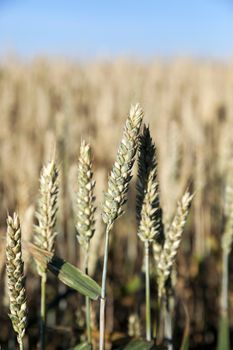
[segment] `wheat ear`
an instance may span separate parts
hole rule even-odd
[[[190,194],[189,191],[186,191],[182,198],[178,203],[177,210],[174,218],[172,223],[165,236],[165,240],[162,251],[160,255],[160,258],[157,271],[158,271],[158,283],[159,297],[160,299],[164,292],[165,283],[170,275],[171,273],[172,267],[175,261],[176,257],[181,241],[182,235],[187,218],[193,195]]]
[[[88,265],[89,249],[90,241],[94,234],[95,228],[95,223],[94,214],[96,209],[94,204],[95,200],[94,193],[95,182],[93,179],[92,164],[91,149],[90,145],[83,141],[81,143],[79,160],[78,165],[78,175],[77,179],[78,185],[76,213],[76,222],[77,238],[80,244],[83,248],[85,252],[85,261],[84,265],[85,273],[88,274]],[[92,340],[91,333],[90,306],[90,299],[86,296],[86,322],[88,341],[90,344]]]
[[[90,145],[84,141],[81,142],[79,161],[78,166],[78,178],[77,176],[78,187],[76,207],[76,222],[77,238],[81,246],[86,250],[88,250],[88,246],[93,235],[95,231],[95,223],[94,214],[96,209],[94,204],[95,200],[94,193],[95,182],[93,179],[91,149]]]
[[[131,174],[138,145],[138,139],[143,116],[143,112],[138,103],[135,106],[131,106],[130,112],[126,122],[122,138],[113,167],[108,180],[108,189],[105,195],[102,218],[106,226],[105,248],[104,255],[104,261],[102,277],[102,290],[100,308],[100,337],[99,350],[104,350],[105,317],[106,278],[107,276],[108,251],[109,241],[109,233],[115,220],[124,212],[123,207],[126,202],[129,185],[132,176]]]
[[[20,221],[18,216],[15,212],[13,216],[14,217],[8,216],[7,221],[7,233],[6,256],[6,269],[10,303],[10,316],[12,323],[14,329],[17,334],[17,338],[19,345],[20,349],[23,349],[23,337],[25,333],[26,323],[26,294],[24,284],[24,264],[22,259],[21,236],[21,232]]]
[[[56,223],[56,216],[58,208],[57,204],[58,198],[58,172],[54,159],[47,164],[47,165],[43,167],[40,178],[40,194],[36,216],[38,223],[35,227],[35,232],[34,239],[35,243],[38,247],[47,251],[54,254],[55,248],[56,231],[54,231]],[[41,350],[45,349],[45,340],[46,318],[46,291],[47,269],[41,264],[37,263],[38,272],[41,277],[41,325],[40,330]]]
[[[144,125],[143,132],[140,138],[139,146],[138,169],[138,178],[136,188],[137,188],[136,207],[136,212],[138,224],[138,235],[144,244],[145,268],[145,274],[146,296],[145,294],[146,302],[146,338],[149,342],[151,339],[151,318],[150,295],[150,272],[149,265],[150,243],[154,241],[155,237],[159,234],[161,227],[161,213],[159,197],[159,187],[157,177],[157,170],[156,149],[151,137],[149,128]]]
[[[126,121],[122,139],[117,154],[116,159],[109,177],[108,182],[108,189],[105,194],[105,198],[103,208],[103,220],[106,225],[111,226],[116,219],[123,214],[123,207],[126,202],[128,189],[130,181],[132,176],[131,173],[134,162],[135,156],[137,149],[139,132],[142,121],[143,116],[143,112],[138,103],[137,105],[131,107],[129,115]]]
[[[157,176],[157,162],[156,149],[151,137],[149,128],[144,125],[143,132],[140,138],[139,146],[138,169],[138,178],[136,186],[137,190],[136,205],[136,210],[138,225],[138,235],[143,242],[153,242],[155,238],[159,233],[161,229],[161,212],[159,196],[159,186]]]
[[[58,172],[54,159],[47,164],[47,165],[43,167],[40,177],[40,195],[38,203],[38,208],[36,213],[36,217],[39,223],[35,227],[35,237],[34,235],[35,244],[40,248],[48,251],[54,254],[55,248],[55,244],[56,232],[54,231],[56,223],[56,216],[58,208],[57,204],[58,198]],[[44,272],[42,268],[42,273]]]

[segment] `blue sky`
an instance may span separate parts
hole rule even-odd
[[[222,58],[233,57],[233,0],[123,0],[111,1],[103,0],[0,0],[0,56],[13,51],[23,57],[32,57],[38,54],[53,55],[60,55],[68,57],[90,58],[119,56],[126,55],[147,58],[158,56],[163,56],[167,57],[184,55],[200,57]]]

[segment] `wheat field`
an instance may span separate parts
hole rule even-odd
[[[233,336],[233,260],[231,252],[233,232],[233,62],[210,62],[179,59],[166,62],[158,60],[145,63],[122,59],[107,61],[80,63],[40,58],[27,63],[11,58],[0,63],[0,174],[1,290],[0,343],[2,349],[91,349],[229,349]],[[83,289],[67,275],[72,269],[83,276]],[[72,264],[60,274],[54,255]]]

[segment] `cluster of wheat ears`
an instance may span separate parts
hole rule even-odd
[[[85,306],[86,318],[86,340],[75,348],[86,349],[91,349],[93,345],[92,340],[91,315],[92,300],[98,300],[100,305],[99,318],[99,350],[105,349],[106,302],[108,297],[107,289],[109,241],[115,221],[123,214],[131,178],[133,166],[137,155],[138,163],[138,172],[136,188],[137,192],[136,202],[137,232],[139,238],[144,246],[144,259],[141,264],[145,275],[145,331],[138,341],[133,339],[125,348],[138,348],[145,349],[162,344],[170,349],[173,349],[172,330],[172,304],[170,299],[171,291],[175,288],[175,283],[172,279],[172,274],[175,269],[176,256],[178,252],[193,195],[187,189],[179,201],[173,218],[170,223],[163,224],[163,213],[160,203],[160,195],[157,174],[157,161],[156,148],[151,136],[149,126],[143,125],[143,111],[138,104],[131,108],[125,123],[123,134],[112,169],[108,178],[108,187],[105,193],[102,208],[102,219],[106,228],[105,233],[104,256],[101,288],[94,280],[88,276],[88,264],[90,253],[90,242],[95,233],[95,182],[92,167],[92,155],[90,145],[82,139],[77,172],[77,189],[75,204],[77,240],[83,249],[83,271],[55,256],[56,235],[56,218],[58,207],[59,183],[59,172],[55,157],[42,169],[40,179],[40,190],[36,214],[33,243],[22,241],[20,221],[16,213],[7,217],[7,234],[6,257],[7,278],[9,290],[10,308],[10,317],[16,334],[20,349],[24,348],[23,338],[26,331],[27,317],[27,298],[25,289],[24,264],[22,257],[22,246],[29,250],[35,259],[39,276],[41,280],[40,345],[41,349],[46,349],[46,291],[48,270],[54,272],[62,282],[84,294],[86,298]],[[157,315],[151,314],[151,303],[157,303]],[[156,284],[157,296],[151,293],[151,282]],[[224,242],[225,252],[229,245],[227,232]],[[150,268],[153,264],[157,275],[151,275]],[[138,336],[137,332],[133,332],[134,336]]]

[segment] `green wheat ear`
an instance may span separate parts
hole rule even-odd
[[[12,323],[14,329],[17,334],[17,339],[21,349],[23,349],[23,337],[25,333],[27,317],[26,314],[26,294],[24,284],[24,264],[22,258],[21,236],[21,232],[20,221],[18,216],[15,212],[13,216],[14,217],[8,216],[7,221],[7,231],[6,254],[6,266],[7,280],[9,292],[10,304],[10,316]]]
[[[143,132],[140,138],[139,146],[138,169],[138,178],[136,186],[137,187],[136,208],[136,212],[138,224],[138,235],[143,242],[147,241],[151,243],[161,230],[162,219],[161,218],[161,212],[159,196],[159,186],[157,176],[157,170],[156,149],[151,137],[149,127],[144,125]]]
[[[94,192],[95,182],[93,179],[91,149],[90,145],[83,140],[81,143],[79,160],[78,167],[78,178],[77,176],[78,188],[76,206],[76,222],[77,238],[81,246],[87,251],[90,240],[93,236],[95,231],[95,221],[94,214],[96,209],[94,204],[95,200]]]
[[[38,203],[38,208],[36,213],[36,217],[39,223],[35,227],[35,234],[34,239],[35,243],[38,247],[52,253],[56,252],[55,251],[55,242],[57,233],[54,231],[56,223],[56,216],[58,208],[57,204],[58,200],[58,172],[54,159],[47,164],[47,165],[42,168],[40,179],[40,195]],[[38,265],[38,272],[43,275],[45,271],[43,267]]]
[[[109,234],[116,219],[123,214],[123,207],[127,200],[127,194],[130,181],[132,177],[131,173],[135,158],[138,146],[138,139],[143,116],[143,112],[138,104],[131,107],[129,115],[126,120],[122,139],[119,147],[114,165],[108,179],[108,189],[105,195],[103,206],[103,211],[102,216],[103,220],[106,225],[106,232],[104,254],[104,261],[102,275],[102,287],[100,309],[100,334],[99,349],[104,350],[105,332],[105,316],[106,294],[107,264],[108,265]]]
[[[109,177],[108,182],[108,189],[105,196],[103,207],[103,215],[102,213],[103,220],[106,225],[111,226],[116,219],[123,214],[124,210],[123,209],[125,202],[126,204],[128,190],[130,181],[132,176],[131,173],[134,162],[137,149],[138,143],[139,132],[142,121],[143,116],[143,112],[139,104],[134,105],[136,106],[131,106],[130,112],[126,122],[124,130],[123,135],[117,154],[116,159]]]
[[[90,241],[94,234],[95,230],[95,221],[94,216],[96,208],[95,209],[94,203],[95,199],[94,194],[95,181],[93,180],[92,163],[91,148],[89,144],[84,141],[81,142],[79,161],[78,166],[78,175],[77,179],[78,185],[76,213],[76,222],[77,238],[81,246],[84,248],[85,252],[84,269],[86,274],[88,274],[89,257],[89,253]],[[86,296],[86,322],[88,343],[91,344],[92,340],[91,323],[91,310],[90,299]]]
[[[181,240],[184,228],[186,222],[190,207],[193,196],[187,190],[178,203],[177,210],[171,225],[167,232],[165,236],[165,240],[160,256],[159,262],[157,267],[158,277],[158,281],[159,297],[163,296],[165,284],[171,273],[173,264],[175,263],[176,256],[181,243]]]

